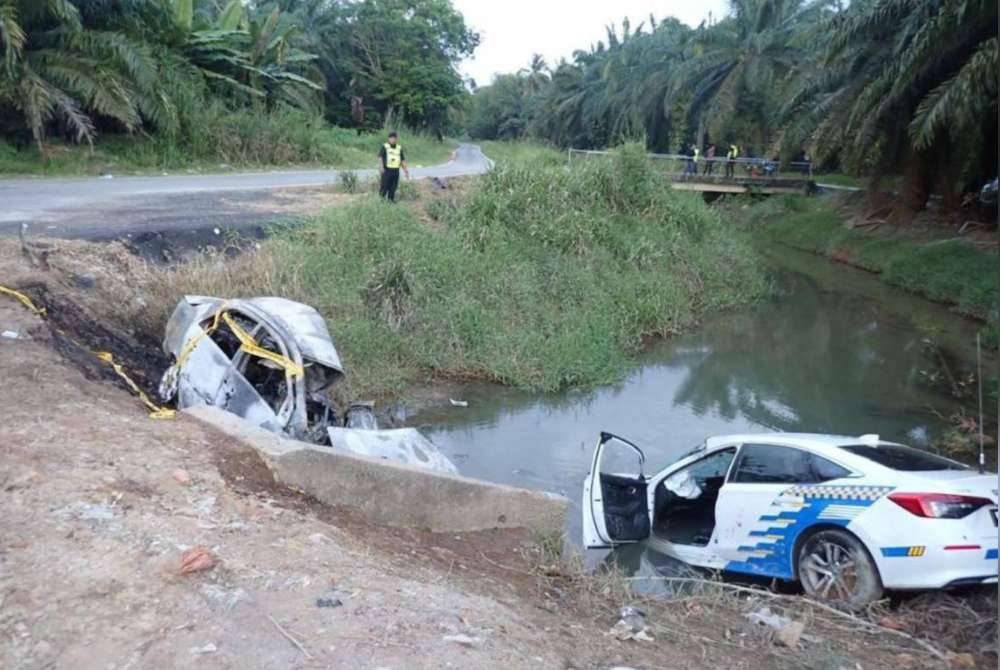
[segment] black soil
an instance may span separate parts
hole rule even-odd
[[[89,379],[110,381],[124,388],[126,384],[107,363],[97,358],[94,352],[109,352],[113,354],[115,362],[121,365],[137,385],[151,397],[155,397],[160,378],[172,361],[160,348],[160,343],[151,340],[141,341],[98,320],[73,301],[54,293],[42,283],[33,283],[20,286],[19,290],[30,296],[33,302],[46,310],[45,322],[49,329],[57,351]]]

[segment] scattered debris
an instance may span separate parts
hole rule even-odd
[[[186,486],[191,483],[191,479],[190,475],[186,470],[178,468],[172,471],[171,475],[174,480],[180,484]]]
[[[311,659],[313,657],[300,642],[280,625],[272,616],[268,615],[268,618],[282,636],[286,638],[291,643],[307,658]]]
[[[343,605],[336,588],[331,588],[326,592],[316,599],[316,606],[320,608],[335,608]]]
[[[181,557],[180,574],[184,575],[212,569],[218,561],[209,548],[199,545],[184,552]]]
[[[111,505],[103,504],[97,504],[78,502],[71,505],[67,506],[55,511],[55,514],[66,517],[75,517],[82,520],[93,521],[108,521],[114,519],[115,515]]]
[[[946,659],[951,668],[968,668],[973,669],[977,667],[975,659],[973,655],[969,653],[964,653],[946,652]]]
[[[645,621],[645,613],[635,607],[627,606],[620,611],[620,620],[605,634],[611,636],[621,641],[630,640],[649,642],[656,640],[648,632],[648,628]]]
[[[374,413],[374,402],[368,401],[351,403],[346,413],[345,424],[347,428],[363,430],[378,430],[378,423]]]
[[[789,648],[795,648],[803,636],[805,625],[801,622],[797,622],[773,612],[767,606],[745,615],[747,619],[754,623],[766,626],[774,630],[774,640]]]
[[[442,638],[445,642],[449,642],[471,648],[479,646],[482,642],[482,638],[470,636],[463,634],[455,634],[453,635],[446,635]]]
[[[192,654],[197,655],[201,655],[205,654],[214,653],[218,650],[214,643],[208,643],[201,647],[192,647],[190,650]]]
[[[389,460],[450,474],[457,474],[459,469],[434,444],[415,429],[407,428],[380,430],[363,430],[329,427],[328,432],[332,446],[365,456]]]
[[[458,400],[450,398],[449,397],[449,401],[452,406],[457,407],[465,408],[469,405],[468,401]]]

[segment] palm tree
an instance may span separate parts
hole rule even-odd
[[[530,95],[537,95],[545,86],[549,80],[550,71],[544,59],[541,55],[537,53],[533,55],[529,66],[518,71],[518,75],[524,78],[525,92]]]
[[[826,56],[813,76],[805,78],[785,109],[786,118],[801,114],[800,128],[813,132],[816,143],[826,155],[837,154],[851,170],[883,174],[904,173],[906,210],[922,209],[935,182],[946,197],[995,174],[997,147],[996,124],[998,85],[997,3],[986,0],[860,0],[835,17],[828,26],[830,36]]]
[[[756,131],[755,142],[765,142],[770,129],[768,106],[774,100],[784,79],[800,60],[800,51],[796,42],[796,32],[823,3],[804,4],[802,0],[733,0],[731,16],[715,25],[699,27],[697,39],[692,44],[690,57],[678,70],[672,89],[673,95],[687,98],[687,112],[714,137],[721,137],[739,123],[742,132]]]
[[[170,101],[164,97],[158,79],[158,65],[150,48],[120,32],[84,29],[78,8],[67,0],[0,0],[0,46],[3,52],[3,67],[0,71],[0,110],[19,115],[39,149],[43,150],[47,127],[60,123],[74,140],[91,142],[95,134],[95,116],[115,121],[128,131],[136,130],[146,118],[166,128],[177,123]]]

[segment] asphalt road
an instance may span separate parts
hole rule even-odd
[[[30,234],[64,238],[107,239],[146,233],[203,229],[207,227],[236,228],[259,224],[297,211],[288,201],[303,200],[319,189],[337,183],[341,170],[300,170],[215,174],[138,177],[41,178],[0,179],[0,234],[15,234],[24,222],[30,224]],[[412,178],[444,178],[480,174],[493,164],[475,144],[460,144],[452,160],[442,165],[411,169]],[[376,169],[354,170],[363,179],[375,179]]]

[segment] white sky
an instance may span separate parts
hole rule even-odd
[[[727,12],[728,0],[452,0],[453,5],[464,15],[467,25],[481,34],[481,43],[472,59],[466,61],[459,67],[462,74],[473,78],[479,86],[490,84],[494,74],[512,72],[528,65],[533,53],[541,53],[552,67],[563,57],[570,58],[575,49],[588,49],[591,44],[605,39],[605,26],[614,22],[620,28],[622,18],[627,16],[634,28],[652,12],[658,21],[671,15],[692,26],[699,24],[710,12],[718,19]]]

